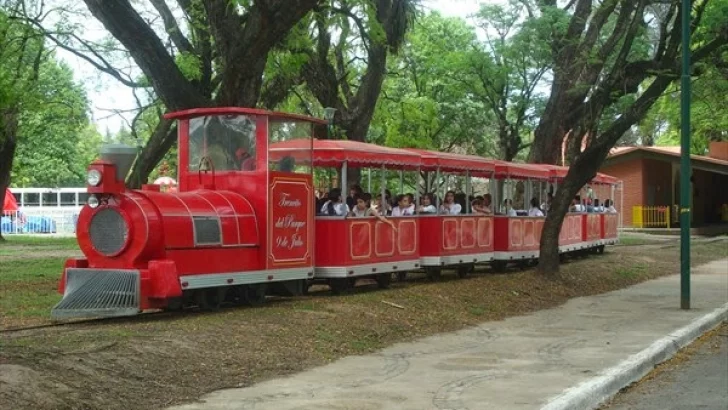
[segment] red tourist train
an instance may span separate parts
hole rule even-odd
[[[514,196],[544,200],[546,186],[555,189],[566,174],[567,168],[502,162],[473,156],[409,149],[398,149],[351,141],[314,139],[327,123],[315,118],[243,108],[205,108],[172,113],[166,117],[178,120],[178,192],[161,192],[158,185],[145,185],[139,190],[126,189],[124,179],[136,155],[136,149],[118,145],[103,147],[100,158],[89,166],[87,176],[89,199],[78,219],[77,240],[85,257],[66,260],[59,286],[63,299],[52,309],[53,318],[102,317],[134,315],[150,309],[178,309],[189,304],[210,309],[225,301],[257,305],[268,295],[302,295],[313,282],[327,282],[336,293],[348,290],[360,278],[375,278],[380,287],[387,287],[394,272],[402,279],[410,271],[422,269],[434,279],[446,267],[453,268],[463,277],[478,263],[489,263],[499,271],[511,262],[525,264],[539,257],[539,241],[544,218],[511,209]],[[314,171],[335,168],[342,182],[353,169],[366,176],[372,193],[372,176],[382,199],[380,210],[386,209],[387,188],[399,172],[400,192],[408,183],[417,203],[429,203],[429,209],[447,209],[446,213],[405,212],[402,216],[341,217],[319,215],[314,186]],[[568,213],[559,240],[561,253],[603,250],[605,245],[617,243],[617,212]],[[474,202],[456,206],[450,189],[459,184],[471,195],[479,180],[490,202],[485,207],[506,204],[502,212],[476,212]],[[600,173],[591,185],[612,189],[619,181]],[[420,191],[444,194],[428,195],[420,200]]]

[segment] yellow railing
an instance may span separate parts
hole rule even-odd
[[[671,223],[671,219],[670,217],[671,211],[670,207],[664,206],[633,206],[632,213],[632,225],[636,228],[669,228]]]

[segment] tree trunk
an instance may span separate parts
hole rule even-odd
[[[558,274],[560,258],[559,255],[559,237],[562,225],[572,200],[578,191],[578,187],[573,184],[568,185],[562,184],[559,187],[554,196],[541,233],[539,262],[537,270],[541,273],[554,276]]]
[[[0,110],[0,208],[4,205],[6,191],[10,183],[10,175],[14,158],[17,142],[16,136],[18,124],[17,111],[15,108]],[[1,230],[0,232],[0,242],[4,241]],[[0,211],[0,215],[4,214]]]
[[[127,178],[127,187],[137,189],[146,184],[151,173],[164,156],[177,141],[177,128],[173,120],[161,119],[159,123],[135,162],[131,172]]]
[[[559,271],[559,236],[562,224],[570,206],[572,200],[583,186],[593,178],[602,162],[582,155],[570,166],[569,171],[565,179],[558,187],[553,197],[550,209],[547,215],[541,235],[538,271],[544,274],[556,276]]]

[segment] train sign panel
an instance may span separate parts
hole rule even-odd
[[[310,266],[312,262],[312,236],[313,230],[312,221],[313,209],[312,211],[313,200],[311,186],[308,178],[296,175],[287,174],[286,176],[271,175],[270,192],[270,214],[268,219],[269,239],[269,246],[268,259],[270,267],[287,267]]]

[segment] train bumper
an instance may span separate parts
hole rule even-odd
[[[65,276],[65,287],[62,300],[51,310],[51,318],[57,319],[129,316],[135,315],[141,312],[141,275],[139,270],[124,270],[77,268],[67,268]]]

